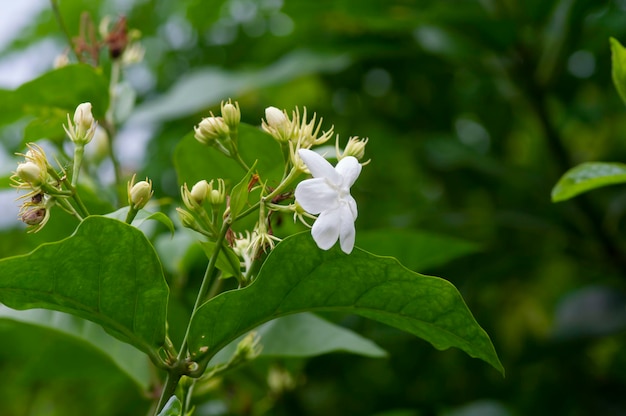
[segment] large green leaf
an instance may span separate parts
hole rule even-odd
[[[577,195],[597,188],[626,182],[626,164],[617,163],[595,162],[588,162],[577,166],[571,169],[564,174],[552,190],[552,202],[558,202],[563,201],[571,198]]]
[[[74,64],[48,72],[37,78],[22,85],[14,91],[0,91],[0,123],[13,120],[26,114],[33,115],[41,119],[36,129],[28,129],[31,134],[36,131],[39,137],[28,137],[32,140],[50,135],[55,137],[63,132],[59,117],[63,113],[72,115],[77,105],[83,102],[91,102],[95,118],[102,118],[107,110],[109,100],[108,95],[108,84],[106,79],[99,70],[84,64]],[[46,123],[49,118],[54,123]]]
[[[144,391],[148,390],[150,383],[150,366],[147,357],[137,349],[126,343],[120,341],[106,333],[100,326],[80,318],[61,312],[42,309],[35,309],[19,311],[0,305],[0,320],[7,320],[19,322],[43,328],[69,336],[81,341],[88,348],[94,349],[109,359]]]
[[[266,321],[297,312],[330,310],[355,313],[387,324],[425,339],[438,349],[460,348],[471,356],[482,359],[500,371],[504,371],[488,336],[475,320],[455,287],[447,281],[439,278],[417,274],[405,268],[393,258],[379,257],[358,249],[348,256],[337,247],[327,251],[319,250],[308,233],[301,233],[283,240],[269,255],[255,282],[245,289],[227,292],[212,299],[200,307],[193,316],[189,336],[190,353],[201,360],[216,353],[235,338]]]
[[[262,325],[255,330],[260,337],[262,348],[259,356],[288,357],[310,357],[337,351],[342,351],[372,357],[386,357],[386,352],[373,342],[347,329],[329,322],[310,313],[300,313],[275,319]],[[211,361],[212,365],[227,362],[235,352],[238,343],[243,336],[232,342],[220,351]]]
[[[44,244],[29,254],[0,260],[0,302],[14,309],[24,309],[41,308],[62,311],[84,318],[101,325],[108,333],[148,353],[164,343],[168,291],[159,260],[152,246],[141,231],[117,220],[95,216],[84,219],[73,235],[59,242]]]

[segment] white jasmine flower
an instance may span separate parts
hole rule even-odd
[[[358,215],[356,202],[350,193],[350,188],[359,176],[362,167],[356,158],[351,156],[346,156],[334,167],[320,155],[313,151],[306,149],[301,149],[297,152],[311,173],[314,178],[305,180],[298,184],[295,191],[295,197],[298,204],[310,214],[320,214],[312,227],[312,236],[318,247],[324,250],[330,249],[339,238],[341,249],[348,254],[352,252],[355,240],[355,230],[354,223]]]

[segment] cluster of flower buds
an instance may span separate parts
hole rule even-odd
[[[39,231],[47,222],[50,216],[50,209],[56,198],[64,198],[68,197],[68,192],[60,188],[61,178],[47,160],[44,150],[36,144],[30,142],[27,146],[29,150],[24,154],[17,154],[24,157],[24,161],[19,163],[11,178],[13,187],[27,192],[18,198],[24,200],[18,215],[19,219],[28,225],[31,232]]]
[[[194,230],[210,237],[214,236],[216,232],[216,222],[221,212],[221,208],[226,199],[225,181],[221,178],[216,180],[218,182],[202,180],[196,183],[190,191],[186,183],[181,188],[181,197],[186,209],[180,208],[176,208],[182,223],[186,227]],[[204,206],[207,201],[211,209],[211,216],[210,218]]]
[[[230,99],[225,103],[221,102],[221,116],[216,116],[211,112],[211,116],[202,119],[198,126],[194,127],[194,137],[201,143],[209,146],[213,146],[229,157],[235,157],[237,154],[237,144],[238,128],[241,117],[240,107],[236,101],[234,105]]]

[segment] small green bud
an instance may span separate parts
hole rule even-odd
[[[336,145],[337,159],[340,160],[348,156],[352,156],[360,161],[364,157],[365,149],[368,139],[364,139],[360,140],[356,137],[350,137],[345,147],[343,152],[339,152],[338,141],[337,139]]]
[[[241,118],[241,114],[238,102],[236,102],[233,104],[230,99],[227,103],[222,102],[221,107],[221,113],[224,121],[228,126],[233,131],[237,130]]]
[[[189,228],[193,230],[197,229],[197,224],[196,220],[192,214],[185,210],[181,208],[176,208],[176,210],[178,214],[182,224],[185,228]]]
[[[220,205],[224,202],[226,194],[225,188],[225,184],[223,179],[219,178],[218,180],[218,184],[217,188],[213,188],[213,181],[208,185],[210,186],[209,199],[210,203],[214,206]]]

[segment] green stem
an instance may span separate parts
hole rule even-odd
[[[234,155],[234,158],[247,173],[250,169],[247,164],[243,160],[238,152],[237,151]]]
[[[263,197],[262,200],[263,202],[270,201],[286,189],[297,177],[300,173],[300,171],[294,167],[290,171],[286,178],[269,194]]]
[[[206,298],[215,269],[219,253],[230,225],[230,221],[225,221],[223,224],[217,239],[215,249],[210,259],[201,284],[186,330],[177,358],[177,363],[184,363],[187,353],[188,338],[193,317]],[[166,380],[157,408],[157,415],[168,399],[175,393],[176,387],[182,375],[180,368],[177,366],[169,371]]]
[[[76,217],[80,222],[84,219],[67,200],[63,198],[57,198],[56,203],[63,209],[67,212]]]
[[[126,217],[125,221],[127,224],[131,224],[134,219],[139,211],[140,210],[135,209],[132,205],[130,207],[129,205],[129,210]]]
[[[77,185],[81,167],[84,153],[84,144],[75,144],[74,153],[74,158],[72,172],[72,176],[71,185],[74,190]]]
[[[72,197],[74,201],[75,201],[80,212],[83,217],[86,217],[90,215],[88,211],[88,210],[84,204],[76,191],[77,190],[73,190],[75,191],[73,196]]]

